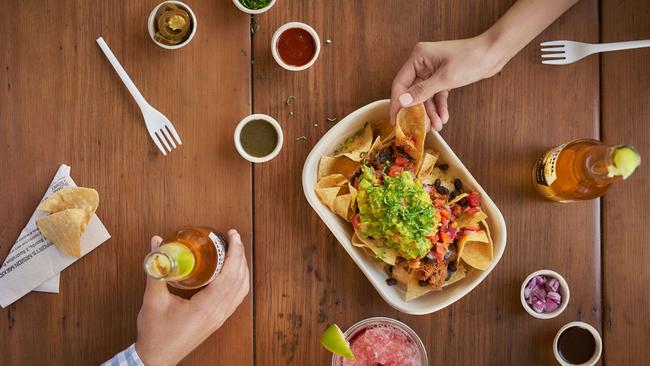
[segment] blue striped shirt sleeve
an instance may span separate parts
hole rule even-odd
[[[101,366],[144,366],[144,364],[137,353],[135,348],[135,344],[132,344],[131,346],[116,355],[111,359],[103,363]]]

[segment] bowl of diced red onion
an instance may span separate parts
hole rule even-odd
[[[555,317],[562,313],[568,305],[570,297],[570,293],[568,285],[564,278],[559,274],[551,270],[543,269],[530,274],[522,283],[520,295],[522,305],[527,312],[532,316],[539,319],[550,319]]]

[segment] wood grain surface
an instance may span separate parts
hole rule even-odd
[[[284,0],[281,8],[255,18],[261,29],[254,37],[254,111],[276,116],[284,128],[286,143],[279,157],[269,163],[255,166],[255,333],[256,365],[327,365],[332,356],[317,343],[321,333],[333,321],[345,328],[366,317],[387,316],[402,320],[412,327],[426,344],[430,365],[494,365],[553,364],[551,344],[557,330],[565,323],[579,318],[601,328],[599,201],[563,205],[545,202],[536,197],[531,180],[532,165],[545,150],[574,138],[599,136],[599,58],[591,58],[563,68],[541,65],[538,42],[563,38],[598,42],[598,2],[582,1],[535,40],[495,77],[450,93],[450,121],[442,135],[501,209],[508,225],[508,245],[500,264],[486,280],[463,299],[441,311],[427,316],[407,316],[392,309],[384,302],[303,198],[301,182],[302,163],[313,145],[331,126],[327,117],[341,117],[370,102],[388,97],[393,77],[417,41],[470,37],[486,29],[512,5],[510,1],[472,1],[450,2],[416,1],[403,2],[319,1],[308,2]],[[323,43],[320,58],[310,70],[297,73],[287,72],[276,65],[270,54],[270,38],[277,27],[294,19],[313,25],[323,40],[331,39],[331,44]],[[519,292],[522,280],[532,271],[548,267],[563,274],[571,286],[571,302],[563,315],[543,322],[532,318],[520,307]],[[284,103],[288,95],[296,96],[290,107]],[[308,139],[296,141],[302,134]]]
[[[185,225],[212,225],[224,231],[231,227],[239,228],[250,254],[252,237],[251,166],[237,156],[232,144],[232,130],[239,119],[250,112],[250,64],[241,51],[250,47],[249,18],[225,1],[194,1],[190,4],[199,16],[197,35],[187,47],[176,51],[162,50],[151,41],[146,29],[146,19],[158,0],[125,2],[77,1],[2,1],[0,43],[1,80],[0,97],[0,209],[0,256],[4,258],[41,198],[61,162],[72,166],[72,175],[78,184],[98,189],[102,201],[97,212],[113,238],[62,273],[60,294],[31,293],[0,312],[0,365],[96,365],[135,342],[137,313],[141,304],[145,277],[141,265],[152,234],[167,234]],[[233,365],[252,364],[252,302],[249,296],[228,323],[187,358],[185,364],[211,364],[224,357]],[[163,158],[148,136],[139,109],[94,41],[101,34],[149,102],[171,119],[183,140],[183,146]]]
[[[602,82],[602,139],[611,144],[623,143],[632,144],[638,148],[642,157],[642,165],[625,183],[612,188],[609,194],[603,198],[603,326],[605,346],[604,359],[607,365],[640,365],[650,360],[650,300],[646,295],[650,281],[649,249],[650,227],[647,223],[650,219],[650,171],[647,164],[650,156],[650,75],[647,70],[650,60],[650,48],[601,54]],[[642,39],[650,39],[650,3],[646,1],[620,1],[604,0],[601,4],[601,42],[611,42]]]
[[[560,68],[540,64],[539,42],[563,38],[591,42],[650,38],[650,8],[642,1],[583,0],[538,37],[493,78],[451,92],[449,103],[451,119],[442,135],[503,212],[508,228],[508,244],[501,262],[482,284],[452,306],[427,316],[408,316],[388,307],[303,198],[301,179],[303,160],[320,137],[334,125],[326,118],[341,118],[367,103],[388,97],[392,79],[416,42],[470,37],[484,31],[512,5],[513,0],[412,1],[280,0],[269,12],[252,18],[238,11],[229,0],[187,2],[198,16],[198,33],[186,48],[170,52],[154,45],[146,31],[146,18],[158,1],[0,1],[0,158],[0,258],[4,258],[37,204],[60,163],[70,164],[77,184],[96,188],[102,197],[98,213],[113,238],[62,273],[60,294],[31,293],[0,312],[0,365],[97,365],[135,341],[135,323],[144,287],[143,261],[152,234],[165,234],[185,225],[212,225],[221,230],[239,228],[247,247],[254,283],[251,294],[228,322],[182,363],[189,365],[328,365],[332,356],[318,344],[326,325],[337,322],[343,329],[366,317],[387,316],[404,321],[420,335],[427,348],[431,365],[553,365],[551,344],[557,330],[566,322],[583,319],[604,333],[604,364],[641,364],[649,357],[650,307],[643,291],[650,279],[645,242],[650,233],[645,224],[649,176],[645,166],[603,200],[562,205],[543,201],[534,192],[531,176],[532,163],[547,149],[575,138],[602,137],[610,143],[632,143],[648,156],[648,50],[639,50],[592,57]],[[94,42],[102,34],[146,98],[172,120],[185,144],[165,158],[161,156],[147,135],[139,110]],[[233,125],[252,111],[276,117],[284,129],[285,144],[278,158],[252,167],[238,156],[232,144]],[[533,319],[520,307],[519,290],[525,276],[544,267],[564,274],[572,292],[569,306],[561,316],[547,321]],[[312,69],[290,73],[276,65],[269,50],[273,31],[289,20],[310,23],[321,35],[322,53]],[[285,102],[290,94],[296,97],[289,107]]]

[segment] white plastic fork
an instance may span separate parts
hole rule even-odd
[[[609,43],[593,44],[564,40],[544,42],[540,44],[542,53],[542,64],[563,65],[575,62],[585,57],[595,53],[650,47],[650,40],[642,40],[619,42]]]
[[[182,143],[178,134],[174,127],[167,117],[150,105],[141,94],[101,36],[96,41],[127,88],[137,103],[143,115],[147,130],[151,138],[161,152],[165,156],[175,148]]]

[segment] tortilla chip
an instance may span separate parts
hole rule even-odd
[[[357,237],[364,245],[366,247],[372,251],[376,257],[380,259],[384,262],[391,265],[395,265],[397,261],[397,258],[399,255],[397,251],[393,249],[385,247],[383,241],[375,239],[366,238],[360,233],[355,230]]]
[[[351,160],[359,162],[366,156],[373,143],[373,133],[370,125],[366,123],[366,126],[347,139],[335,152],[335,157],[345,156]]]
[[[382,145],[386,142],[393,139],[395,135],[395,126],[391,124],[387,118],[386,120],[382,120],[374,122],[370,124],[373,132],[373,137],[379,137]]]
[[[322,178],[317,182],[316,187],[317,188],[341,187],[346,185],[348,183],[348,179],[344,175],[340,174],[332,174]]]
[[[462,193],[457,196],[452,200],[448,202],[449,207],[450,206],[456,203],[462,199],[463,198],[467,197],[469,195],[466,193]]]
[[[341,191],[339,194],[334,200],[333,205],[333,211],[347,221],[351,221],[352,217],[355,213],[356,209],[356,199],[358,191],[351,185],[348,185],[348,187],[342,187],[347,189],[349,193],[343,194],[341,196]]]
[[[397,121],[395,129],[395,137],[397,145],[408,147],[406,152],[416,161],[415,172],[419,171],[422,161],[424,150],[424,145],[426,134],[426,113],[423,103],[412,107],[400,109],[397,115]]]
[[[457,265],[457,271],[452,274],[448,280],[443,283],[442,287],[445,287],[457,282],[466,277],[467,271],[467,270],[464,265],[460,261]]]
[[[474,232],[460,239],[458,243],[458,258],[461,259],[470,266],[482,270],[487,269],[492,262],[493,258],[493,247],[491,242],[488,238],[486,232],[481,230],[481,231]]]
[[[341,174],[347,178],[351,178],[360,167],[360,163],[356,161],[350,159],[346,156],[333,157],[329,156],[324,156],[320,159],[318,171],[318,175],[317,179],[319,180],[326,176],[334,174]]]
[[[38,210],[52,213],[74,208],[82,209],[91,214],[95,212],[99,204],[99,196],[97,191],[93,189],[81,187],[66,187],[55,192],[48,197],[38,206]]]
[[[405,301],[410,301],[422,296],[434,290],[430,286],[419,286],[419,280],[417,275],[417,271],[411,271],[408,279],[406,288]]]
[[[333,211],[334,202],[341,188],[342,187],[330,187],[326,188],[315,188],[315,191],[322,203],[326,205],[329,209]]]
[[[433,170],[439,155],[438,151],[433,153],[425,153],[423,159],[420,169],[417,174],[418,179],[429,176]]]
[[[487,215],[483,211],[479,209],[477,213],[470,215],[462,211],[461,217],[457,220],[458,228],[460,229],[466,227],[472,226],[476,226],[480,222],[486,219]]]
[[[457,257],[456,262],[458,263],[462,256],[464,252],[465,245],[468,241],[472,241],[487,242],[489,241],[485,231],[478,231],[470,232],[459,239],[457,243]]]
[[[53,243],[62,254],[79,258],[81,254],[80,239],[90,215],[87,211],[77,208],[68,209],[54,213],[36,220],[37,227],[46,239]]]

